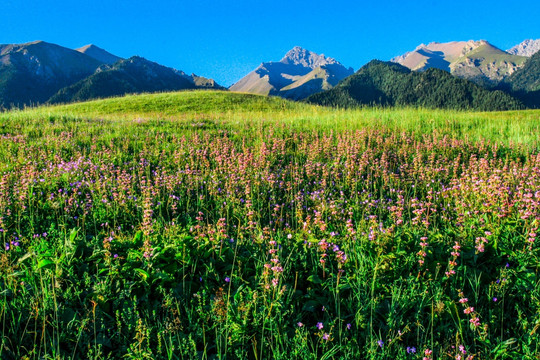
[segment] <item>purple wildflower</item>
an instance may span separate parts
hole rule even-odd
[[[407,347],[406,350],[407,354],[414,354],[416,353],[416,349],[413,345],[413,347]]]

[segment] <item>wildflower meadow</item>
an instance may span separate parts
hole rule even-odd
[[[268,98],[235,94],[193,92],[122,98],[59,107],[0,113],[0,359],[538,359],[540,352],[540,292],[539,257],[540,195],[539,112],[471,113],[414,109],[333,110]]]

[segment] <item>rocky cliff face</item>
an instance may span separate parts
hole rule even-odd
[[[280,61],[281,63],[286,64],[299,65],[313,69],[326,65],[333,64],[339,64],[339,62],[331,57],[327,57],[323,54],[317,54],[308,50],[302,48],[298,46],[296,46],[285,54],[285,55]]]
[[[529,39],[522,42],[507,50],[508,53],[515,55],[530,57],[539,51],[540,51],[540,39],[534,40]]]

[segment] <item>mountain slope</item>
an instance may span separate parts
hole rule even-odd
[[[398,63],[412,70],[425,70],[433,67],[448,71],[450,71],[450,64],[462,56],[462,51],[468,43],[464,41],[459,42],[454,42],[444,43],[432,42],[427,45],[423,44],[419,45],[416,49],[403,55],[395,57],[390,61]]]
[[[506,79],[501,86],[501,88],[512,93],[516,97],[520,99],[528,106],[534,108],[540,108],[540,52],[536,52],[525,64],[524,66]]]
[[[51,96],[60,89],[76,82],[90,75],[102,64],[98,61],[77,51],[41,41],[37,41],[24,44],[14,44],[0,45],[0,107],[20,106],[45,102]]]
[[[540,51],[531,57],[525,64],[524,66],[509,77],[506,82],[511,85],[513,90],[517,90],[534,91],[540,90]]]
[[[497,48],[486,41],[477,41],[472,46],[464,48],[464,55],[454,62],[451,66],[451,73],[459,77],[471,80],[483,85],[493,85],[510,75],[524,65],[527,58],[521,56],[508,54],[504,51]]]
[[[294,47],[278,62],[267,62],[263,63],[256,69],[247,75],[229,88],[231,91],[244,92],[265,95],[275,95],[292,99],[302,99],[312,94],[335,86],[340,80],[353,73],[353,68],[346,68],[336,60],[332,58],[317,54],[299,47]]]
[[[530,57],[539,51],[540,51],[540,39],[535,40],[529,39],[528,39],[519,44],[516,45],[508,50],[506,51],[511,54],[523,56]]]
[[[135,56],[125,60],[121,60],[112,65],[105,65],[101,67],[92,75],[80,81],[57,92],[49,101],[51,103],[63,103],[116,96],[133,93],[172,91],[196,88],[196,85],[182,73],[174,69],[163,66],[140,57]]]
[[[438,69],[428,69],[422,72],[414,72],[405,67],[395,63],[374,60],[363,67],[356,73],[340,82],[337,86],[330,90],[310,96],[305,101],[325,106],[352,107],[364,105],[403,106],[418,106],[432,108],[472,109],[479,110],[501,110],[522,108],[522,104],[511,96],[500,91],[489,91],[469,81],[457,78],[445,71]]]
[[[485,40],[475,41],[440,43],[435,42],[427,45],[422,44],[413,51],[394,58],[390,61],[395,62],[407,67],[412,70],[416,70],[423,71],[430,68],[438,68],[449,72],[461,78],[468,79],[483,85],[492,86],[511,74],[521,67],[526,62],[526,57],[510,54],[497,48]]]
[[[77,49],[75,50],[79,52],[87,55],[95,59],[103,64],[107,64],[111,65],[120,60],[123,59],[106,51],[92,44],[90,44]]]

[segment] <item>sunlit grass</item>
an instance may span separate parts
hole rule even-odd
[[[254,126],[270,127],[284,125],[300,130],[313,129],[342,131],[370,128],[386,128],[397,131],[411,131],[419,135],[434,132],[454,138],[500,142],[506,144],[521,144],[534,147],[538,147],[538,133],[540,125],[540,111],[534,110],[499,112],[473,112],[408,108],[378,108],[368,107],[357,110],[343,110],[316,106],[289,101],[276,97],[271,97],[214,91],[188,91],[172,93],[137,95],[65,105],[46,107],[0,114],[0,119],[6,126],[6,122],[41,125],[53,121],[64,119],[103,119],[112,120],[122,125],[122,121],[130,122],[136,119],[161,123],[172,121],[181,123],[196,120],[210,120],[224,127],[241,131]]]

